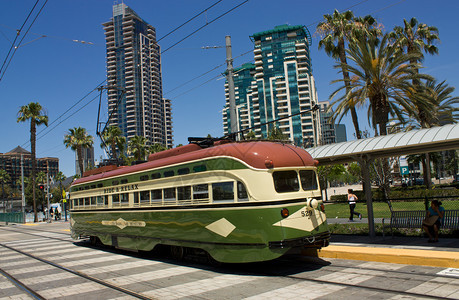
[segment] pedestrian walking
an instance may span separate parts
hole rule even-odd
[[[353,193],[353,189],[348,189],[348,201],[350,210],[350,214],[349,221],[353,222],[353,216],[356,215],[358,216],[360,220],[362,219],[362,215],[359,213],[355,211],[356,203],[356,202],[358,199],[358,197]]]
[[[53,218],[54,212],[52,207],[50,207],[49,212],[48,221],[51,221]]]

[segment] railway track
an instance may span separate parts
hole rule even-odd
[[[66,267],[62,265],[26,252],[0,243],[0,246],[7,249],[15,252],[43,263],[64,271],[91,282],[93,282],[126,295],[134,297],[138,299],[153,299],[153,298],[145,296],[140,293],[135,292],[127,289],[107,282],[94,277],[72,269]],[[45,297],[40,295],[40,293],[36,291],[32,288],[26,284],[25,284],[19,279],[0,268],[0,272],[10,281],[21,289],[25,291],[29,295],[37,299],[48,299]]]
[[[8,229],[0,228],[3,231],[12,231],[35,237],[29,241],[0,242],[0,257],[7,253],[16,260],[28,259],[68,274],[64,276],[71,276],[98,286],[102,289],[114,291],[119,294],[139,299],[162,298],[162,290],[169,290],[165,283],[155,277],[166,278],[160,272],[170,272],[171,276],[176,276],[179,287],[180,276],[167,270],[175,268],[184,274],[192,273],[197,286],[202,280],[212,282],[212,278],[223,277],[241,281],[241,286],[245,281],[253,283],[261,280],[266,283],[266,293],[260,292],[258,296],[273,294],[271,285],[282,283],[286,289],[303,288],[307,291],[312,288],[329,289],[337,293],[341,291],[353,291],[358,295],[378,294],[390,298],[396,295],[409,299],[454,299],[403,288],[389,282],[405,282],[414,286],[425,282],[443,284],[450,280],[450,286],[459,290],[459,281],[445,276],[437,275],[438,268],[425,267],[423,272],[415,272],[408,266],[383,269],[371,264],[338,260],[311,260],[296,256],[290,256],[270,262],[232,265],[224,265],[218,268],[213,268],[206,265],[198,265],[187,262],[172,262],[160,260],[152,260],[140,255],[126,251],[116,251],[116,253],[106,249],[88,247],[86,259],[82,259],[81,263],[71,263],[66,265],[63,260],[70,261],[81,256],[80,252],[86,250],[68,244],[71,240],[60,237],[66,234],[53,231],[45,231],[43,236],[37,229]],[[36,285],[25,282],[8,269],[3,267],[5,261],[0,261],[0,273],[18,286],[34,299],[52,298],[42,294]],[[133,261],[136,266],[151,265],[150,270],[139,269],[139,274],[125,275],[121,266],[128,263],[122,259]],[[177,288],[175,298],[208,299],[224,296],[217,293],[210,296],[197,294],[189,295],[186,289]],[[105,255],[107,265],[113,266],[110,276],[95,267],[91,268],[91,261]],[[138,286],[127,288],[125,284],[113,284],[114,278],[131,278],[140,278]],[[250,290],[245,293],[233,298],[250,298]],[[52,258],[67,249],[66,256]],[[151,279],[141,274],[155,274]],[[56,242],[56,247],[46,246]],[[142,290],[149,290],[147,296]],[[150,271],[157,267],[158,271]],[[322,276],[325,271],[328,275]]]

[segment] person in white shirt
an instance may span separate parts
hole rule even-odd
[[[350,211],[350,216],[349,221],[353,222],[353,216],[356,215],[360,218],[360,220],[362,219],[362,215],[359,213],[355,211],[356,203],[356,202],[358,199],[358,197],[354,194],[352,189],[348,189],[348,200]]]

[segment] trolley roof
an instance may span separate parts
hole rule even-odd
[[[250,166],[259,169],[268,169],[268,168],[313,166],[318,164],[304,149],[288,144],[263,141],[255,141],[251,142],[229,143],[203,149],[199,146],[195,144],[191,144],[150,155],[148,162],[136,165],[119,167],[113,170],[108,170],[102,173],[83,177],[75,181],[73,185],[106,178],[124,175],[177,164],[186,162],[197,161],[208,158],[225,157],[230,157],[241,160]]]

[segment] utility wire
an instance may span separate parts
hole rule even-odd
[[[172,90],[167,91],[164,95],[166,95],[178,89],[195,80],[202,77],[207,74],[227,64],[226,62],[225,62],[211,69],[204,73],[189,80],[172,89]],[[236,59],[243,56],[248,54],[249,53],[253,52],[253,50],[251,50],[233,58],[234,59]],[[176,98],[175,96],[174,98]]]
[[[173,99],[175,99],[188,93],[206,84],[211,82],[212,81],[221,77],[224,77],[223,74],[218,74],[220,75],[215,76],[212,78],[199,85],[188,90],[182,93],[177,96],[173,97]],[[244,68],[232,73],[235,74],[236,74],[244,70]]]
[[[48,127],[55,123],[56,122],[63,116],[73,108],[81,102],[92,93],[98,89],[106,80],[103,81],[97,85],[94,89],[89,92],[74,104],[58,117],[51,123],[48,126]],[[41,134],[45,129],[44,129],[37,133],[37,134]]]
[[[45,136],[65,121],[67,120],[80,111],[95,100],[99,98],[99,95],[97,95],[89,101],[88,102],[73,113],[61,121],[52,128],[47,132],[42,135],[36,139],[37,141]]]
[[[63,113],[59,116],[45,128],[38,132],[37,136],[41,134],[45,131],[48,131],[42,135],[46,135],[54,129],[63,122],[74,115],[78,112],[83,108],[93,101],[95,100],[93,99],[91,100],[81,108],[74,112],[69,116],[52,128],[50,128],[50,126],[57,122],[60,119],[72,109],[77,105],[80,103],[85,99],[92,93],[98,89],[106,80],[104,80],[93,89],[74,104]],[[31,141],[27,141],[20,147],[24,147],[27,146],[30,142]],[[40,138],[42,137],[41,135]],[[37,140],[39,139],[38,137]]]
[[[215,21],[219,19],[232,11],[238,8],[249,1],[250,0],[245,0],[245,1],[236,6],[217,17],[212,20],[191,33],[180,40],[160,53],[162,54],[166,52],[189,37],[193,35],[205,27],[209,25]]]
[[[15,30],[17,31],[15,38],[11,44],[11,46],[0,69],[0,73],[1,73],[12,50],[15,46],[16,41],[20,34],[23,28],[27,22],[29,18],[33,12],[39,1],[40,0],[37,0],[28,15],[26,19],[19,30]]]
[[[216,2],[209,7],[202,11],[198,14],[193,17],[182,24],[168,33],[164,36],[157,40],[157,42],[161,41],[163,39],[179,29],[196,18],[209,10],[214,6],[224,0],[220,0]]]
[[[42,11],[45,5],[47,4],[48,0],[46,0],[44,4],[42,6],[32,22],[29,26],[26,32],[23,36],[21,40],[19,41],[18,45],[13,48],[15,48],[8,62],[8,63],[3,71],[2,75],[1,73],[0,81],[2,80],[4,75],[14,56],[17,50],[24,39],[27,35],[30,29],[33,25],[38,17]]]

